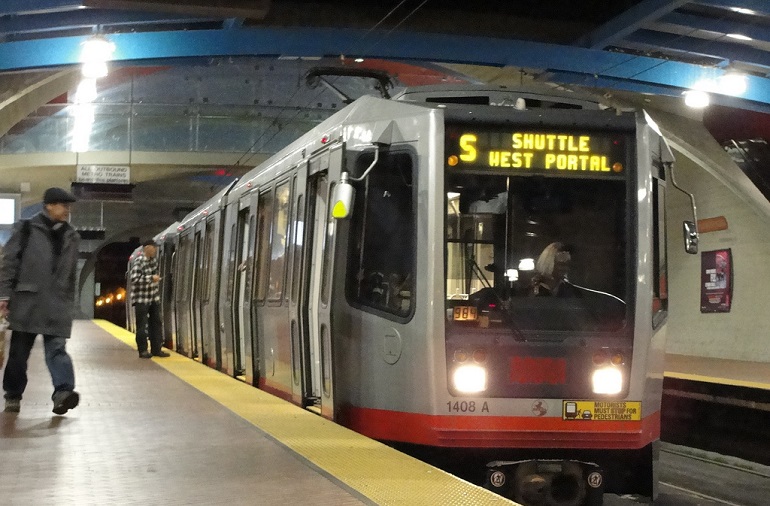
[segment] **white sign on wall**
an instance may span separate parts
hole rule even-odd
[[[98,165],[82,165],[77,167],[77,174],[76,178],[77,182],[84,183],[117,184],[130,184],[130,166]]]

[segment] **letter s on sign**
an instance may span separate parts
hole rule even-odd
[[[472,162],[476,160],[477,156],[477,151],[475,145],[477,138],[474,134],[465,134],[460,137],[459,145],[462,150],[463,150],[463,154],[460,154],[460,159],[465,162]]]

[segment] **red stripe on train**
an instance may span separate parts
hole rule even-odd
[[[454,416],[430,415],[351,407],[345,410],[340,420],[344,425],[373,439],[403,442],[443,447],[506,448],[638,449],[660,438],[660,412],[656,412],[639,421],[605,421],[563,420],[559,418],[483,416]]]

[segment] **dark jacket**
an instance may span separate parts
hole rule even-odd
[[[9,300],[9,329],[33,333],[69,337],[74,316],[79,235],[69,223],[61,223],[59,231],[54,231],[49,225],[50,221],[42,211],[29,220],[29,233],[22,259],[18,258],[23,235],[21,222],[15,223],[13,234],[3,249],[3,257],[0,269],[0,299]]]

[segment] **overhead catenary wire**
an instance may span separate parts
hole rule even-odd
[[[258,153],[252,151],[265,136],[267,132],[277,125],[283,113],[293,107],[286,105],[278,111],[270,125],[267,126],[260,135],[242,155],[238,159],[235,163],[236,166],[245,165]],[[401,0],[375,24],[364,33],[345,51],[341,53],[342,58],[346,54],[351,54],[355,51],[355,46],[359,45],[378,27],[395,13],[408,0]],[[430,0],[423,0],[418,6],[413,9],[397,23],[380,39],[366,49],[367,52],[387,38],[391,35],[393,31],[425,5]],[[289,118],[285,119],[285,123],[290,123],[300,115],[305,109],[322,95],[327,90],[321,89],[308,100],[306,104],[302,106],[294,106],[297,110],[294,115]],[[296,96],[300,89],[300,84],[294,91],[287,101],[287,105]],[[275,130],[272,136],[265,141],[263,145],[267,145],[282,129]],[[330,79],[330,83],[334,83],[342,76],[334,76]]]

